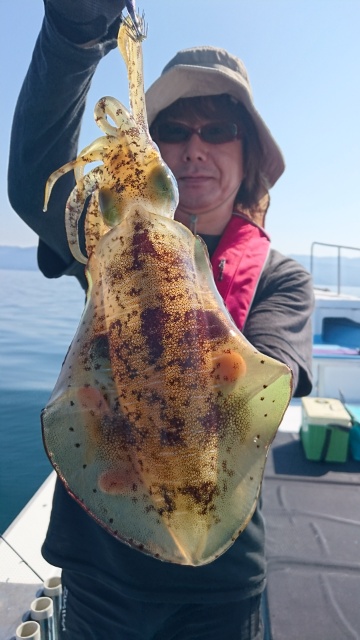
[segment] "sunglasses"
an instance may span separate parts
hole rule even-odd
[[[212,144],[221,144],[233,141],[241,137],[238,125],[234,123],[223,121],[218,121],[209,123],[197,128],[193,128],[181,123],[169,121],[157,124],[152,130],[153,137],[160,142],[174,144],[178,144],[186,142],[196,133],[202,141]]]

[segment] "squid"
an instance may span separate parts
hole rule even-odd
[[[194,566],[207,564],[226,551],[249,523],[259,496],[267,453],[291,397],[292,373],[287,366],[259,352],[243,336],[228,313],[215,284],[206,247],[201,238],[174,219],[178,198],[177,184],[149,133],[145,104],[141,45],[146,33],[143,17],[137,17],[136,29],[129,17],[122,22],[117,42],[128,71],[130,110],[112,97],[102,98],[95,107],[95,119],[103,135],[83,150],[77,158],[51,175],[46,186],[45,207],[50,197],[52,186],[67,171],[74,170],[76,184],[66,204],[65,222],[69,246],[76,259],[87,264],[88,293],[85,308],[52,394],[42,413],[43,440],[50,460],[70,495],[105,529],[123,543],[163,561]],[[78,227],[84,204],[89,198],[85,219],[86,257],[80,249]],[[97,166],[85,173],[86,164],[96,162]]]

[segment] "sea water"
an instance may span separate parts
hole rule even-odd
[[[43,448],[41,433],[40,414],[50,395],[60,371],[61,365],[80,319],[84,304],[84,293],[75,278],[65,277],[55,280],[48,280],[38,271],[0,270],[0,463],[0,534],[4,531],[46,478],[52,469]]]

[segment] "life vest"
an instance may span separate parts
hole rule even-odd
[[[240,213],[234,212],[211,259],[215,282],[229,312],[238,328],[242,331],[251,306],[262,271],[270,251],[270,238],[263,228],[257,225]]]

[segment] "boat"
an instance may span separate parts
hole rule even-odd
[[[307,459],[302,442],[301,428],[304,416],[302,399],[293,399],[288,408],[272,446],[267,461],[261,498],[266,522],[268,578],[262,604],[266,640],[353,640],[360,637],[360,609],[358,602],[360,580],[360,461],[349,454],[343,463]],[[43,593],[43,584],[51,577],[60,576],[60,570],[48,564],[41,556],[40,549],[48,524],[56,472],[52,472],[37,492],[0,539],[0,640],[11,640],[19,624],[28,619],[30,602]],[[360,297],[344,293],[338,283],[336,292],[315,286],[315,308],[313,318],[313,357],[314,387],[310,397],[318,400],[335,399],[351,410],[360,409]]]
[[[360,317],[359,296],[343,293],[341,281],[341,249],[350,249],[360,252],[360,249],[338,245],[330,245],[323,243],[313,243],[311,248],[310,263],[310,269],[313,271],[315,246],[320,245],[336,248],[338,253],[337,268],[337,279],[335,291],[322,287],[315,287],[315,302],[316,306],[313,321],[313,369],[314,383],[312,395],[319,396],[340,397],[348,402],[355,402],[359,400],[360,360]]]
[[[352,640],[360,639],[360,610],[358,602],[360,575],[360,426],[356,427],[359,438],[355,454],[348,450],[345,461],[311,460],[305,456],[305,432],[306,414],[305,401],[295,399],[291,402],[271,448],[265,471],[262,496],[266,526],[267,584],[263,599],[263,613],[266,640]],[[327,404],[332,408],[339,402],[353,415],[360,417],[360,297],[344,293],[341,283],[341,253],[346,247],[335,245],[325,245],[338,251],[338,279],[334,291],[314,286],[315,306],[313,317],[313,388],[310,398],[321,407]],[[311,250],[311,265],[313,265],[316,246],[325,243],[313,243]],[[355,432],[353,426],[349,432],[339,432],[343,439]],[[324,431],[323,427],[315,425],[315,434]]]

